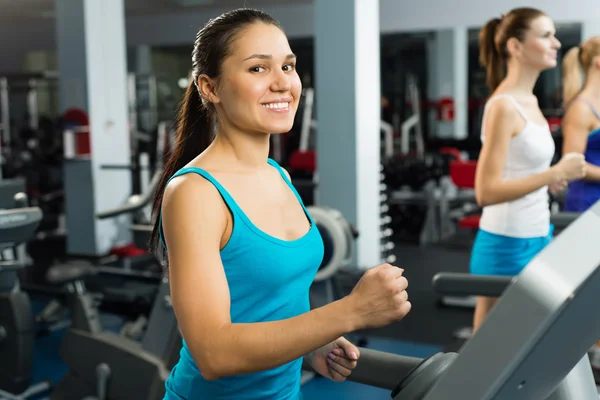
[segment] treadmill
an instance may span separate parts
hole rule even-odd
[[[361,357],[349,380],[389,389],[394,400],[597,400],[599,397],[587,352],[600,336],[600,316],[595,317],[593,311],[600,302],[600,245],[600,200],[594,205],[572,222],[542,251],[529,263],[519,276],[511,278],[473,276],[466,274],[440,274],[434,278],[434,285],[438,291],[450,294],[500,296],[496,305],[476,334],[464,344],[458,353],[438,353],[425,359],[406,357],[361,348]]]

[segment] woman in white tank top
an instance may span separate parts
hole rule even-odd
[[[561,190],[569,181],[580,178],[585,172],[585,162],[582,155],[566,154],[557,165],[550,167],[555,148],[549,127],[538,105],[533,89],[540,73],[557,65],[556,56],[561,43],[556,39],[553,21],[542,11],[530,8],[516,8],[500,18],[493,18],[480,31],[480,60],[487,70],[488,84],[492,93],[485,107],[481,132],[482,147],[478,162],[475,186],[477,200],[483,211],[479,229],[472,249],[470,271],[474,274],[516,276],[552,238],[548,197],[548,189]],[[480,297],[477,301],[474,319],[474,331],[478,329],[497,299]]]

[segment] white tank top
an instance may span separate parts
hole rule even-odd
[[[548,123],[542,125],[530,120],[522,108],[514,98],[507,94],[499,94],[489,99],[484,110],[481,137],[482,144],[485,138],[485,120],[488,108],[493,101],[500,98],[505,98],[511,102],[526,122],[525,126],[519,134],[511,138],[502,174],[502,180],[514,180],[545,171],[550,167],[555,150],[555,146]],[[549,233],[550,217],[548,188],[545,186],[516,200],[484,207],[480,221],[480,228],[491,233],[520,238],[543,237]]]

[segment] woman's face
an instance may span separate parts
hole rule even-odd
[[[295,69],[296,59],[289,45],[286,35],[277,26],[261,23],[257,23],[249,26],[239,33],[233,44],[233,52],[224,61],[216,93],[219,100],[217,107],[221,119],[225,118],[228,123],[245,131],[269,133],[284,133],[290,131],[293,125],[302,89],[301,81]]]
[[[525,37],[515,55],[520,62],[532,68],[542,70],[553,68],[557,66],[557,53],[561,46],[560,42],[555,36],[556,29],[553,22],[548,16],[539,16],[531,21],[529,30],[526,32]]]

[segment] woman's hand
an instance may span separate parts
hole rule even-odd
[[[355,367],[360,356],[359,349],[346,339],[341,337],[331,343],[316,350],[308,355],[308,361],[312,368],[319,374],[336,382],[341,382],[345,381]]]
[[[563,191],[567,188],[568,184],[569,183],[565,180],[560,180],[549,185],[548,190],[551,194],[555,194],[559,193]]]

